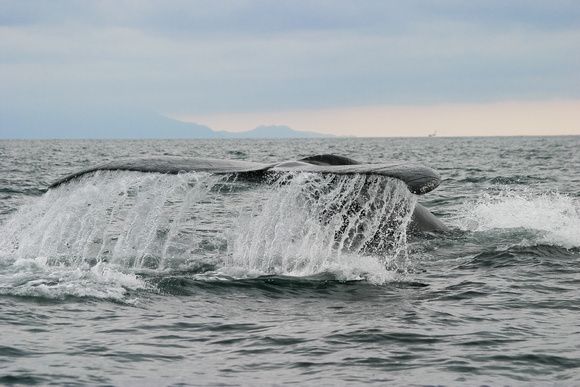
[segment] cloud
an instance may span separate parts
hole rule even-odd
[[[93,106],[138,107],[168,114],[216,114],[222,112],[268,111],[384,105],[423,105],[449,103],[485,103],[510,100],[580,99],[580,3],[573,1],[493,1],[477,2],[455,1],[259,1],[110,1],[88,2],[68,0],[42,1],[0,1],[0,102],[6,109],[85,109]]]

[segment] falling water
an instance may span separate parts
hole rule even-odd
[[[183,261],[199,255],[206,255],[209,248],[219,249],[219,244],[212,236],[217,231],[198,225],[198,214],[212,207],[212,203],[207,203],[208,193],[225,178],[200,174],[186,174],[174,176],[125,172],[100,172],[94,175],[49,191],[37,201],[25,206],[2,227],[0,251],[11,252],[14,258],[44,260],[49,265],[61,265],[79,267],[85,265],[92,266],[99,262],[113,263],[123,267],[160,269],[173,266],[178,261]],[[209,236],[218,246],[200,245]]]
[[[372,272],[401,269],[407,259],[406,246],[406,233],[416,201],[401,181],[375,176],[343,176],[300,173],[285,175],[276,179],[272,195],[259,207],[255,207],[251,213],[240,216],[230,236],[231,252],[228,262],[228,266],[239,266],[265,273],[281,273],[293,275],[310,275],[324,271],[342,271],[345,265],[351,268],[355,260],[356,270],[366,277]]]
[[[345,279],[369,278],[369,272],[379,276],[371,281],[385,281],[395,271],[404,269],[406,260],[406,230],[416,201],[402,182],[371,176],[342,176],[299,173],[274,176],[268,185],[237,181],[232,177],[197,174],[167,175],[104,171],[49,191],[42,197],[24,207],[1,227],[0,252],[14,260],[28,260],[47,267],[68,267],[72,269],[93,270],[104,267],[122,272],[175,270],[201,272],[221,267],[223,272],[235,277],[271,274],[304,276],[330,271]]]

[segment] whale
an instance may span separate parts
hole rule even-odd
[[[106,170],[111,171],[132,171],[148,173],[175,174],[186,172],[202,172],[219,175],[228,174],[236,175],[237,178],[264,181],[272,174],[286,172],[304,172],[324,174],[347,175],[371,175],[382,176],[399,180],[403,182],[411,193],[417,195],[423,195],[437,188],[441,182],[441,177],[436,171],[429,167],[419,164],[401,162],[395,163],[365,164],[348,157],[330,154],[322,154],[299,159],[272,163],[261,163],[242,160],[230,160],[206,158],[166,156],[162,157],[132,158],[120,159],[100,164],[74,172],[59,179],[50,184],[49,189],[54,189],[61,185],[88,174]],[[425,207],[416,202],[408,231],[417,232],[448,231],[448,227]]]

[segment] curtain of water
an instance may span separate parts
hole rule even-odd
[[[242,268],[260,273],[308,275],[326,270],[333,265],[343,265],[349,258],[360,262],[363,257],[370,256],[384,268],[397,269],[406,258],[406,231],[416,201],[402,182],[375,176],[343,176],[300,173],[276,176],[267,187],[236,181],[230,178],[201,174],[164,175],[104,171],[49,191],[44,196],[22,208],[0,228],[0,252],[4,260],[29,259],[48,266],[92,267],[100,263],[113,264],[123,268],[160,270],[169,269],[188,269],[191,264],[202,262]]]
[[[228,265],[244,267],[266,273],[279,273],[301,275],[313,274],[342,263],[353,256],[375,255],[385,267],[395,268],[407,259],[406,233],[416,201],[402,182],[377,176],[342,176],[299,173],[283,175],[275,183],[270,196],[259,208],[255,208],[251,213],[240,216],[228,241],[231,246]]]
[[[172,176],[153,174],[100,172],[92,176],[51,190],[38,200],[23,207],[0,228],[0,251],[17,259],[28,259],[43,260],[49,265],[81,266],[85,265],[92,266],[99,262],[114,263],[124,267],[145,268],[159,268],[171,264],[171,258],[186,259],[198,253],[200,237],[196,232],[197,212],[202,208],[210,190],[224,178],[209,175],[191,174]]]

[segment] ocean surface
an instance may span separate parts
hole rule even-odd
[[[0,384],[29,385],[192,385],[576,385],[580,383],[580,136],[557,137],[244,140],[110,140],[0,141]],[[441,187],[426,195],[414,196],[397,180],[323,176],[301,173],[274,176],[265,183],[199,173],[166,175],[131,172],[98,172],[48,191],[50,182],[88,166],[126,157],[170,155],[274,162],[325,153],[347,156],[366,163],[413,162],[430,166],[442,175]],[[407,233],[410,212],[418,201],[450,227],[450,232]],[[380,214],[391,214],[388,229],[376,229]]]

